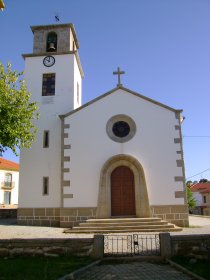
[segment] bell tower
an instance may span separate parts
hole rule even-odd
[[[61,168],[61,138],[61,122],[59,116],[67,113],[81,106],[82,96],[82,84],[83,72],[78,53],[79,45],[74,26],[75,25],[71,24],[64,24],[40,26],[32,26],[31,29],[33,33],[33,52],[29,54],[22,54],[25,61],[25,69],[24,73],[27,89],[31,94],[31,101],[36,101],[39,108],[40,117],[36,122],[38,129],[37,136],[30,149],[24,149],[21,151],[20,164],[20,174],[19,207],[21,209],[37,207],[60,207],[61,187],[60,188]],[[18,214],[19,218],[22,215]]]
[[[79,45],[76,34],[75,29],[73,24],[59,24],[61,25],[32,26],[31,29],[34,35],[33,46],[33,54],[24,54],[23,57],[25,60],[25,79],[27,83],[27,87],[30,92],[32,92],[32,99],[38,101],[40,106],[47,104],[54,104],[55,108],[54,108],[58,114],[62,114],[81,106],[82,96],[82,84],[83,72],[78,53]]]

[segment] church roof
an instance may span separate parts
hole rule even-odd
[[[67,113],[59,116],[61,117],[59,118],[64,118],[75,113],[92,104],[106,97],[106,96],[110,95],[114,92],[120,89],[126,91],[131,94],[145,100],[150,102],[154,104],[169,110],[176,113],[180,113],[184,110],[179,109],[175,109],[159,102],[147,97],[143,95],[126,88],[120,85],[111,90],[88,102],[78,108]]]
[[[15,171],[19,171],[19,164],[16,163],[5,159],[4,158],[0,158],[0,170],[4,170]]]

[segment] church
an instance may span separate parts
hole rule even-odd
[[[157,217],[179,226],[188,226],[188,210],[185,189],[185,176],[181,127],[182,117],[182,110],[175,109],[145,96],[123,86],[121,82],[122,71],[118,67],[115,73],[118,80],[116,87],[87,103],[82,105],[82,80],[84,75],[78,52],[79,46],[74,24],[62,24],[35,26],[30,27],[34,37],[32,53],[22,55],[25,61],[25,78],[28,91],[32,93],[31,101],[36,101],[39,107],[40,118],[35,121],[38,128],[37,136],[30,149],[21,149],[20,169],[18,223],[26,225],[73,227],[88,219],[133,218],[146,218]]]

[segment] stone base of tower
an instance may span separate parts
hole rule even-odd
[[[21,225],[40,226],[60,227],[67,228],[78,226],[80,223],[89,219],[96,219],[96,207],[80,207],[76,208],[18,208],[17,223]],[[150,207],[151,211],[151,217],[155,217],[160,218],[181,227],[189,227],[188,210],[187,206],[183,205],[156,205]]]

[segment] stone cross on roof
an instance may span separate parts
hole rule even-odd
[[[125,72],[124,71],[120,71],[120,67],[118,67],[116,72],[113,72],[114,75],[118,75],[118,82],[117,86],[122,86],[120,79],[120,75],[125,74]]]

